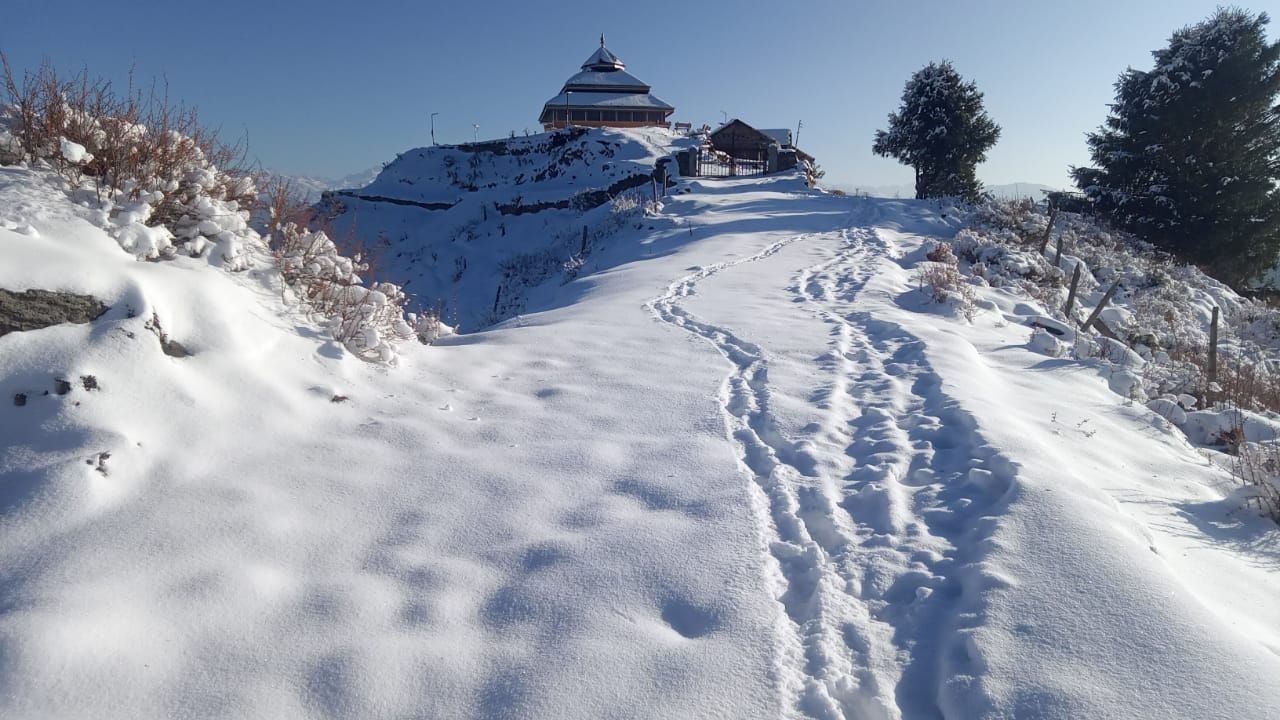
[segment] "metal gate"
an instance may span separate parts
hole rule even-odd
[[[762,149],[754,151],[738,151],[734,154],[744,157],[737,157],[725,153],[701,151],[699,159],[697,175],[703,177],[742,177],[764,175],[768,172],[766,151]]]

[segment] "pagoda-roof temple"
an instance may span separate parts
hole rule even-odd
[[[560,128],[570,125],[626,127],[667,126],[667,119],[674,111],[674,107],[653,96],[649,86],[626,71],[624,63],[606,47],[602,34],[599,48],[583,63],[579,72],[568,79],[558,95],[547,101],[539,119],[546,129]]]

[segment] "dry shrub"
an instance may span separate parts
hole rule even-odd
[[[131,74],[126,92],[117,93],[108,81],[91,78],[86,70],[68,78],[60,76],[49,62],[18,77],[0,52],[5,107],[0,107],[0,144],[7,153],[16,145],[17,161],[46,164],[76,188],[90,180],[104,209],[118,211],[117,238],[126,249],[132,249],[129,231],[142,223],[168,231],[163,242],[144,243],[139,255],[151,258],[172,250],[168,241],[176,239],[194,255],[201,255],[212,239],[224,245],[220,262],[231,270],[247,267],[240,249],[241,241],[261,242],[247,225],[252,209],[267,213],[267,241],[285,284],[329,327],[334,337],[362,359],[393,362],[396,342],[416,337],[428,343],[441,333],[437,313],[405,314],[409,298],[398,284],[383,282],[364,283],[361,276],[371,271],[372,248],[336,246],[327,232],[311,229],[318,217],[286,180],[267,185],[260,199],[255,180],[244,165],[245,144],[226,144],[201,124],[195,108],[169,101],[167,87],[153,85],[147,93],[135,89]]]
[[[949,243],[940,242],[926,252],[927,261],[920,263],[917,269],[919,286],[923,291],[928,292],[934,301],[941,304],[954,299],[960,312],[971,322],[976,315],[976,294],[967,282]]]
[[[1221,439],[1227,446],[1228,452],[1233,456],[1230,468],[1232,475],[1246,489],[1245,506],[1252,505],[1280,524],[1280,439],[1273,430],[1269,437],[1259,438],[1256,431],[1251,441],[1245,414],[1236,408],[1231,408],[1232,426],[1221,435]]]
[[[1263,362],[1248,362],[1236,356],[1220,354],[1217,378],[1206,394],[1210,400],[1254,412],[1275,411],[1280,408],[1280,378]]]
[[[1018,244],[1038,244],[1048,219],[1036,212],[1036,206],[1033,200],[1028,198],[1014,201],[989,201],[975,209],[974,222],[994,234],[1005,235]]]
[[[1260,511],[1266,514],[1273,520],[1280,524],[1280,447],[1275,443],[1262,444],[1247,443],[1236,457],[1232,472],[1239,481],[1250,489],[1251,495],[1245,504],[1253,504]]]
[[[412,298],[397,284],[389,282],[365,282],[363,278],[377,276],[376,263],[386,243],[382,240],[371,248],[358,240],[353,226],[337,244],[332,221],[307,204],[301,193],[296,192],[288,181],[279,179],[266,183],[261,201],[268,214],[267,230],[274,263],[286,284],[310,311],[324,319],[336,339],[362,359],[387,362],[394,358],[393,343],[415,338],[424,343],[433,342],[442,332],[438,309],[415,314],[404,312]]]
[[[395,358],[394,342],[416,338],[423,343],[431,343],[441,334],[438,312],[416,314],[403,312],[411,298],[396,283],[374,282],[366,286],[359,275],[370,270],[360,255],[344,256],[325,232],[304,229],[290,221],[273,233],[272,250],[274,261],[284,281],[311,312],[323,318],[335,338],[362,359],[387,362]]]
[[[1264,443],[1241,443],[1232,465],[1232,474],[1250,491],[1245,505],[1251,504],[1280,524],[1280,443],[1272,441]]]
[[[953,265],[957,265],[958,261],[953,251],[951,244],[946,242],[940,242],[926,252],[926,256],[929,261],[937,263],[941,263]]]
[[[126,89],[119,93],[108,80],[91,77],[87,69],[69,77],[61,76],[47,60],[35,71],[17,76],[4,54],[0,52],[4,101],[10,105],[7,120],[16,138],[20,160],[48,163],[53,170],[74,184],[91,177],[100,200],[127,200],[152,199],[153,211],[147,223],[167,226],[181,218],[186,207],[200,194],[221,201],[234,201],[244,208],[253,207],[256,193],[245,162],[248,147],[243,141],[231,144],[221,142],[216,132],[201,125],[197,109],[169,99],[167,86],[153,84],[146,93],[135,87],[131,71]],[[87,154],[78,158],[67,143],[83,147]]]
[[[305,193],[297,189],[289,179],[277,176],[271,177],[264,176],[255,180],[259,189],[258,210],[265,214],[262,224],[266,229],[270,241],[278,240],[284,227],[290,224],[305,228],[314,228],[323,218],[313,205],[308,203]]]

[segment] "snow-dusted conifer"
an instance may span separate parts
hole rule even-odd
[[[1074,168],[1074,180],[1103,213],[1120,226],[1161,247],[1207,267],[1222,280],[1235,285],[1245,284],[1274,263],[1280,244],[1280,197],[1275,190],[1280,174],[1280,117],[1274,104],[1280,88],[1280,43],[1268,43],[1263,32],[1269,16],[1228,7],[1199,23],[1174,32],[1167,47],[1153,52],[1155,63],[1152,71],[1126,70],[1116,84],[1116,101],[1105,124],[1087,138],[1095,167]]]
[[[877,130],[873,150],[878,155],[895,158],[915,169],[916,198],[956,196],[975,201],[982,189],[976,175],[976,165],[986,159],[986,153],[999,138],[1000,129],[985,112],[982,101],[983,95],[973,82],[965,82],[949,61],[930,64],[915,73],[906,84],[899,110],[889,115],[889,130]]]

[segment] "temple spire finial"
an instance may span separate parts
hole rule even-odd
[[[600,38],[600,45],[602,48],[605,47],[605,36],[603,32],[602,31]]]

